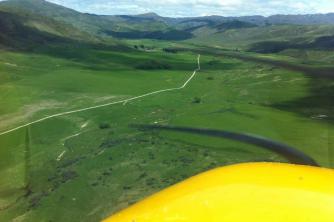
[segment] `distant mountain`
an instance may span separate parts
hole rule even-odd
[[[251,16],[233,17],[215,16],[211,16],[188,18],[180,18],[176,19],[177,23],[173,20],[177,25],[183,24],[183,25],[187,24],[190,26],[198,26],[199,24],[203,24],[211,26],[218,25],[222,23],[237,21],[242,22],[249,23],[253,24],[257,26],[276,25],[290,24],[301,25],[315,25],[317,24],[322,25],[327,24],[334,25],[334,13],[327,14],[323,14],[301,15],[275,15],[267,17],[261,16]],[[164,18],[167,23],[170,18]]]
[[[40,16],[54,20],[71,26],[83,32],[85,32],[96,37],[107,37],[113,36],[117,37],[122,36],[127,36],[126,33],[132,33],[137,31],[146,32],[155,32],[169,33],[176,30],[172,27],[169,27],[164,20],[160,19],[161,17],[152,13],[135,16],[122,15],[114,16],[97,15],[77,12],[77,11],[42,0],[7,0],[9,1],[0,2],[0,11],[2,11],[20,15],[31,16]],[[148,35],[154,38],[157,35]],[[113,33],[121,33],[118,35],[113,35]]]
[[[323,24],[334,24],[334,13],[330,13],[326,14],[319,14],[299,15],[274,15],[264,19],[266,22],[272,24],[295,24],[304,25]]]
[[[210,33],[217,33],[235,29],[246,29],[258,27],[264,27],[273,25],[290,24],[309,25],[334,24],[334,13],[326,14],[304,15],[277,15],[268,17],[258,16],[229,17],[219,16],[212,16],[185,18],[173,18],[163,17],[153,13],[149,13],[137,15],[98,15],[83,13],[43,0],[7,0],[0,3],[0,13],[2,11],[3,23],[16,20],[14,24],[20,24],[20,26],[15,26],[18,32],[2,33],[3,39],[12,35],[19,32],[19,27],[23,28],[28,28],[41,34],[53,35],[61,38],[76,39],[88,41],[96,41],[105,40],[112,41],[116,38],[139,39],[181,40],[185,40],[193,38],[195,32],[208,31],[204,28],[210,29]]]
[[[149,13],[147,13],[136,15],[136,17],[142,17],[146,18],[157,19],[162,18],[162,17],[155,13],[151,12]]]
[[[219,31],[225,31],[230,29],[234,29],[251,28],[256,27],[258,26],[252,23],[235,20],[232,21],[224,22],[220,24],[215,26]]]
[[[52,43],[66,43],[78,41],[96,43],[98,39],[82,31],[77,29],[71,25],[54,20],[48,17],[40,16],[28,13],[25,11],[10,11],[12,10],[5,11],[5,8],[0,7],[0,25],[1,29],[0,36],[0,47],[11,48],[26,50],[33,48],[37,45],[40,46]]]
[[[250,45],[248,49],[248,51],[260,53],[277,53],[287,49],[308,49],[329,50],[333,50],[334,48],[334,36],[323,36],[321,37],[317,37],[310,42],[296,41],[291,40],[289,41],[264,41],[255,43]]]
[[[82,13],[43,0],[7,0],[9,1],[0,2],[0,10],[13,13],[20,15],[29,15],[40,16],[48,18],[64,23],[69,24],[78,29],[92,34],[98,32],[99,28],[104,24],[109,22],[102,20],[99,16]]]

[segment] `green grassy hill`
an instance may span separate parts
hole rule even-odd
[[[113,36],[123,38],[129,36],[122,33],[135,33],[139,31],[146,32],[165,32],[174,30],[173,28],[168,26],[164,22],[154,18],[145,16],[104,16],[82,13],[61,6],[42,0],[10,0],[8,1],[0,2],[0,10],[11,13],[26,16],[24,17],[35,16],[42,16],[43,18],[47,18],[69,25],[82,32],[88,33],[93,36],[98,37],[109,37]],[[146,38],[156,38],[155,34],[150,36]]]
[[[331,57],[331,52],[334,46],[334,25],[271,25],[269,26],[265,26],[245,28],[237,28],[226,30],[222,32],[218,29],[211,26],[203,26],[193,31],[194,38],[185,42],[187,42],[199,45],[209,45],[215,47],[225,48],[230,50],[245,51],[261,53],[279,53],[284,56],[299,60],[299,62],[316,63],[317,61],[321,61],[329,65],[333,60]]]
[[[98,39],[72,27],[72,26],[58,22],[48,18],[35,16],[25,15],[21,15],[0,11],[0,24],[1,28],[0,39],[0,43],[1,47],[5,48],[22,49],[32,49],[37,46],[39,47],[44,45],[53,44],[65,43],[70,44],[78,41],[96,43],[98,42]]]
[[[0,11],[21,16],[26,19],[32,17],[36,20],[40,16],[54,22],[57,21],[62,26],[67,25],[75,29],[74,33],[79,32],[85,33],[96,38],[108,38],[113,37],[123,39],[147,39],[170,40],[183,40],[195,38],[195,40],[201,41],[207,39],[211,42],[220,44],[224,43],[233,47],[238,46],[245,46],[252,43],[258,42],[262,39],[268,41],[284,41],[288,38],[313,38],[333,34],[333,28],[329,25],[312,25],[280,25],[264,26],[267,24],[281,24],[274,19],[288,24],[292,17],[287,17],[286,21],[283,16],[265,18],[260,16],[236,17],[230,17],[212,16],[200,18],[168,18],[159,16],[151,13],[142,15],[130,16],[125,15],[111,16],[104,16],[77,12],[77,11],[42,0],[9,0],[0,3]],[[328,24],[330,14],[321,16],[317,15],[312,17],[308,16],[299,16],[298,21],[303,24],[312,24],[316,21],[320,24]],[[51,32],[59,34],[59,30],[55,30],[35,21],[31,21],[30,26],[37,28],[43,31]],[[307,22],[311,17],[313,22]],[[72,34],[67,31],[67,35]]]
[[[127,103],[51,119],[0,137],[0,174],[3,179],[0,184],[0,221],[9,221],[22,218],[26,221],[52,220],[57,221],[96,221],[153,193],[195,174],[215,167],[234,163],[252,161],[286,161],[276,155],[248,145],[234,142],[173,133],[143,132],[128,127],[132,123],[152,124],[157,123],[173,125],[222,129],[265,136],[294,146],[311,155],[323,165],[328,166],[328,142],[332,134],[323,134],[329,130],[334,131],[334,126],[319,115],[331,115],[326,107],[317,106],[305,113],[300,113],[300,106],[309,107],[312,101],[329,99],[330,94],[319,94],[329,82],[322,82],[322,89],[310,87],[316,82],[301,73],[271,66],[208,54],[202,56],[201,63],[202,69],[185,90],[160,94]],[[2,52],[0,58],[0,105],[1,131],[50,114],[111,102],[144,94],[156,90],[181,86],[196,67],[196,54],[189,52],[180,52],[176,54],[167,54],[161,51],[151,52],[123,52],[110,50],[80,49],[64,49],[63,57],[29,53]],[[169,65],[168,69],[157,67],[153,69],[142,68],[150,59]]]
[[[334,26],[328,25],[316,25],[318,26],[310,25],[271,25],[273,26],[254,27],[250,28],[234,29],[228,30],[224,32],[219,32],[219,30],[205,26],[200,29],[194,31],[196,38],[191,41],[200,43],[207,39],[206,44],[219,44],[227,48],[236,48],[234,47],[246,48],[251,44],[258,42],[265,41],[293,41],[301,43],[310,42],[318,38],[325,36],[334,36]]]
[[[93,15],[89,15],[77,12],[74,10],[63,7],[43,0],[11,0],[5,1],[0,3],[0,10],[13,13],[20,15],[33,16],[40,16],[64,23],[69,24],[78,29],[92,34],[97,32],[99,28],[99,24],[100,20],[97,15],[96,20]]]

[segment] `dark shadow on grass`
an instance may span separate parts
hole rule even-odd
[[[334,36],[323,36],[315,39],[313,42],[309,43],[301,43],[293,41],[264,41],[255,43],[250,45],[248,51],[252,52],[263,53],[278,53],[284,50],[289,49],[310,49],[329,50],[333,50],[334,48]]]
[[[179,30],[159,31],[137,31],[121,32],[117,32],[109,30],[104,30],[106,31],[101,31],[106,34],[117,38],[134,39],[146,39],[167,40],[171,40],[178,41],[190,39],[194,36],[191,32]]]
[[[297,113],[308,118],[311,118],[329,122],[334,125],[334,80],[330,79],[314,78],[310,78],[309,80],[308,87],[309,91],[308,95],[302,98],[290,101],[273,104],[272,107],[283,110]]]
[[[298,114],[309,118],[320,119],[334,124],[334,115],[333,117],[334,109],[334,67],[317,67],[307,66],[300,64],[294,64],[283,61],[279,61],[256,57],[245,54],[230,52],[226,52],[219,50],[215,49],[212,51],[216,54],[220,54],[225,56],[229,56],[235,58],[246,61],[254,62],[272,65],[278,67],[295,71],[304,73],[309,79],[309,82],[307,86],[309,92],[307,96],[295,100],[283,102],[270,105],[273,107],[278,109],[297,113]]]
[[[213,48],[203,48],[195,51],[215,55],[222,55],[246,61],[272,65],[278,67],[304,73],[304,74],[310,78],[307,86],[308,90],[308,95],[298,99],[268,105],[274,108],[285,111],[293,112],[304,117],[309,118],[333,125],[334,123],[334,66],[324,67],[316,67],[299,64],[294,64],[283,61],[276,61],[264,58],[233,52],[226,50],[221,50]],[[334,142],[329,135],[332,133],[329,128],[328,153],[329,163],[334,167],[334,150],[333,146]]]
[[[320,122],[327,123],[334,126],[334,80],[329,79],[315,78],[310,78],[308,85],[309,91],[309,95],[299,99],[273,104],[272,107],[282,110],[296,113],[307,118],[311,118]],[[328,160],[331,167],[334,167],[334,153],[333,140],[330,134],[334,133],[329,127],[328,130]]]
[[[209,114],[207,115],[216,114],[222,114],[231,113],[236,115],[241,116],[252,119],[259,119],[259,117],[255,115],[244,112],[241,112],[236,109],[232,107],[233,108],[223,108],[216,111],[214,111],[206,114]]]
[[[290,163],[297,164],[315,166],[319,166],[317,162],[311,157],[297,149],[289,145],[260,136],[245,133],[241,133],[222,130],[209,129],[203,128],[183,127],[159,125],[136,125],[134,124],[129,127],[136,128],[139,130],[146,131],[150,131],[154,130],[175,132],[192,134],[218,138],[227,139],[255,146],[280,155],[281,156],[286,158]]]

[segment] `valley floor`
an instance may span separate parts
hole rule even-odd
[[[86,49],[68,51],[65,57],[61,51],[52,54],[42,53],[18,53],[3,51],[0,56],[0,131],[5,132],[21,124],[27,126],[0,135],[0,221],[97,221],[153,193],[203,171],[230,164],[253,161],[286,161],[281,157],[253,146],[231,141],[170,132],[140,131],[128,126],[132,124],[165,124],[179,126],[220,129],[259,135],[294,146],[313,157],[323,166],[332,166],[333,125],[330,106],[332,80],[310,77],[300,72],[280,68],[274,65],[242,60],[225,55],[207,52],[201,56],[200,73],[196,64],[197,52],[184,51],[173,54],[158,50],[151,52],[134,51],[130,53],[117,51]],[[52,116],[56,113],[65,113],[69,110],[80,110],[88,104],[97,104],[98,109],[88,108],[83,112],[72,112],[67,115]],[[142,69],[148,65],[159,65],[153,69]],[[24,124],[38,119],[44,119],[33,124]],[[107,106],[118,102],[118,106]]]

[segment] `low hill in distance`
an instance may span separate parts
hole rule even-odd
[[[217,30],[219,32],[229,30],[262,26],[287,24],[294,25],[316,25],[334,24],[334,13],[326,14],[302,15],[276,15],[268,17],[258,16],[230,17],[216,16],[212,16],[188,18],[170,18],[160,16],[154,13],[150,13],[138,15],[98,15],[83,13],[55,4],[42,0],[7,0],[0,3],[0,11],[5,12],[28,19],[33,16],[36,21],[37,17],[55,22],[59,22],[59,26],[67,25],[72,29],[74,34],[67,32],[61,32],[61,34],[66,36],[73,35],[80,36],[79,32],[88,34],[97,38],[117,38],[140,39],[177,40],[183,40],[190,39],[194,36],[193,31],[204,27]],[[52,29],[54,35],[54,28],[48,25],[35,25],[32,27],[48,32]]]
[[[307,15],[276,15],[267,17],[259,16],[230,17],[212,16],[185,18],[173,18],[163,17],[153,13],[149,13],[137,15],[98,15],[83,13],[43,0],[7,0],[0,3],[0,24],[2,28],[0,35],[1,48],[30,49],[40,46],[63,43],[75,45],[79,43],[123,46],[132,41],[145,39],[150,40],[171,41],[201,45],[204,43],[211,46],[217,45],[227,49],[249,51],[259,53],[277,53],[292,49],[297,50],[306,49],[327,51],[333,49],[334,29],[334,13]],[[133,48],[136,43],[129,46]]]

